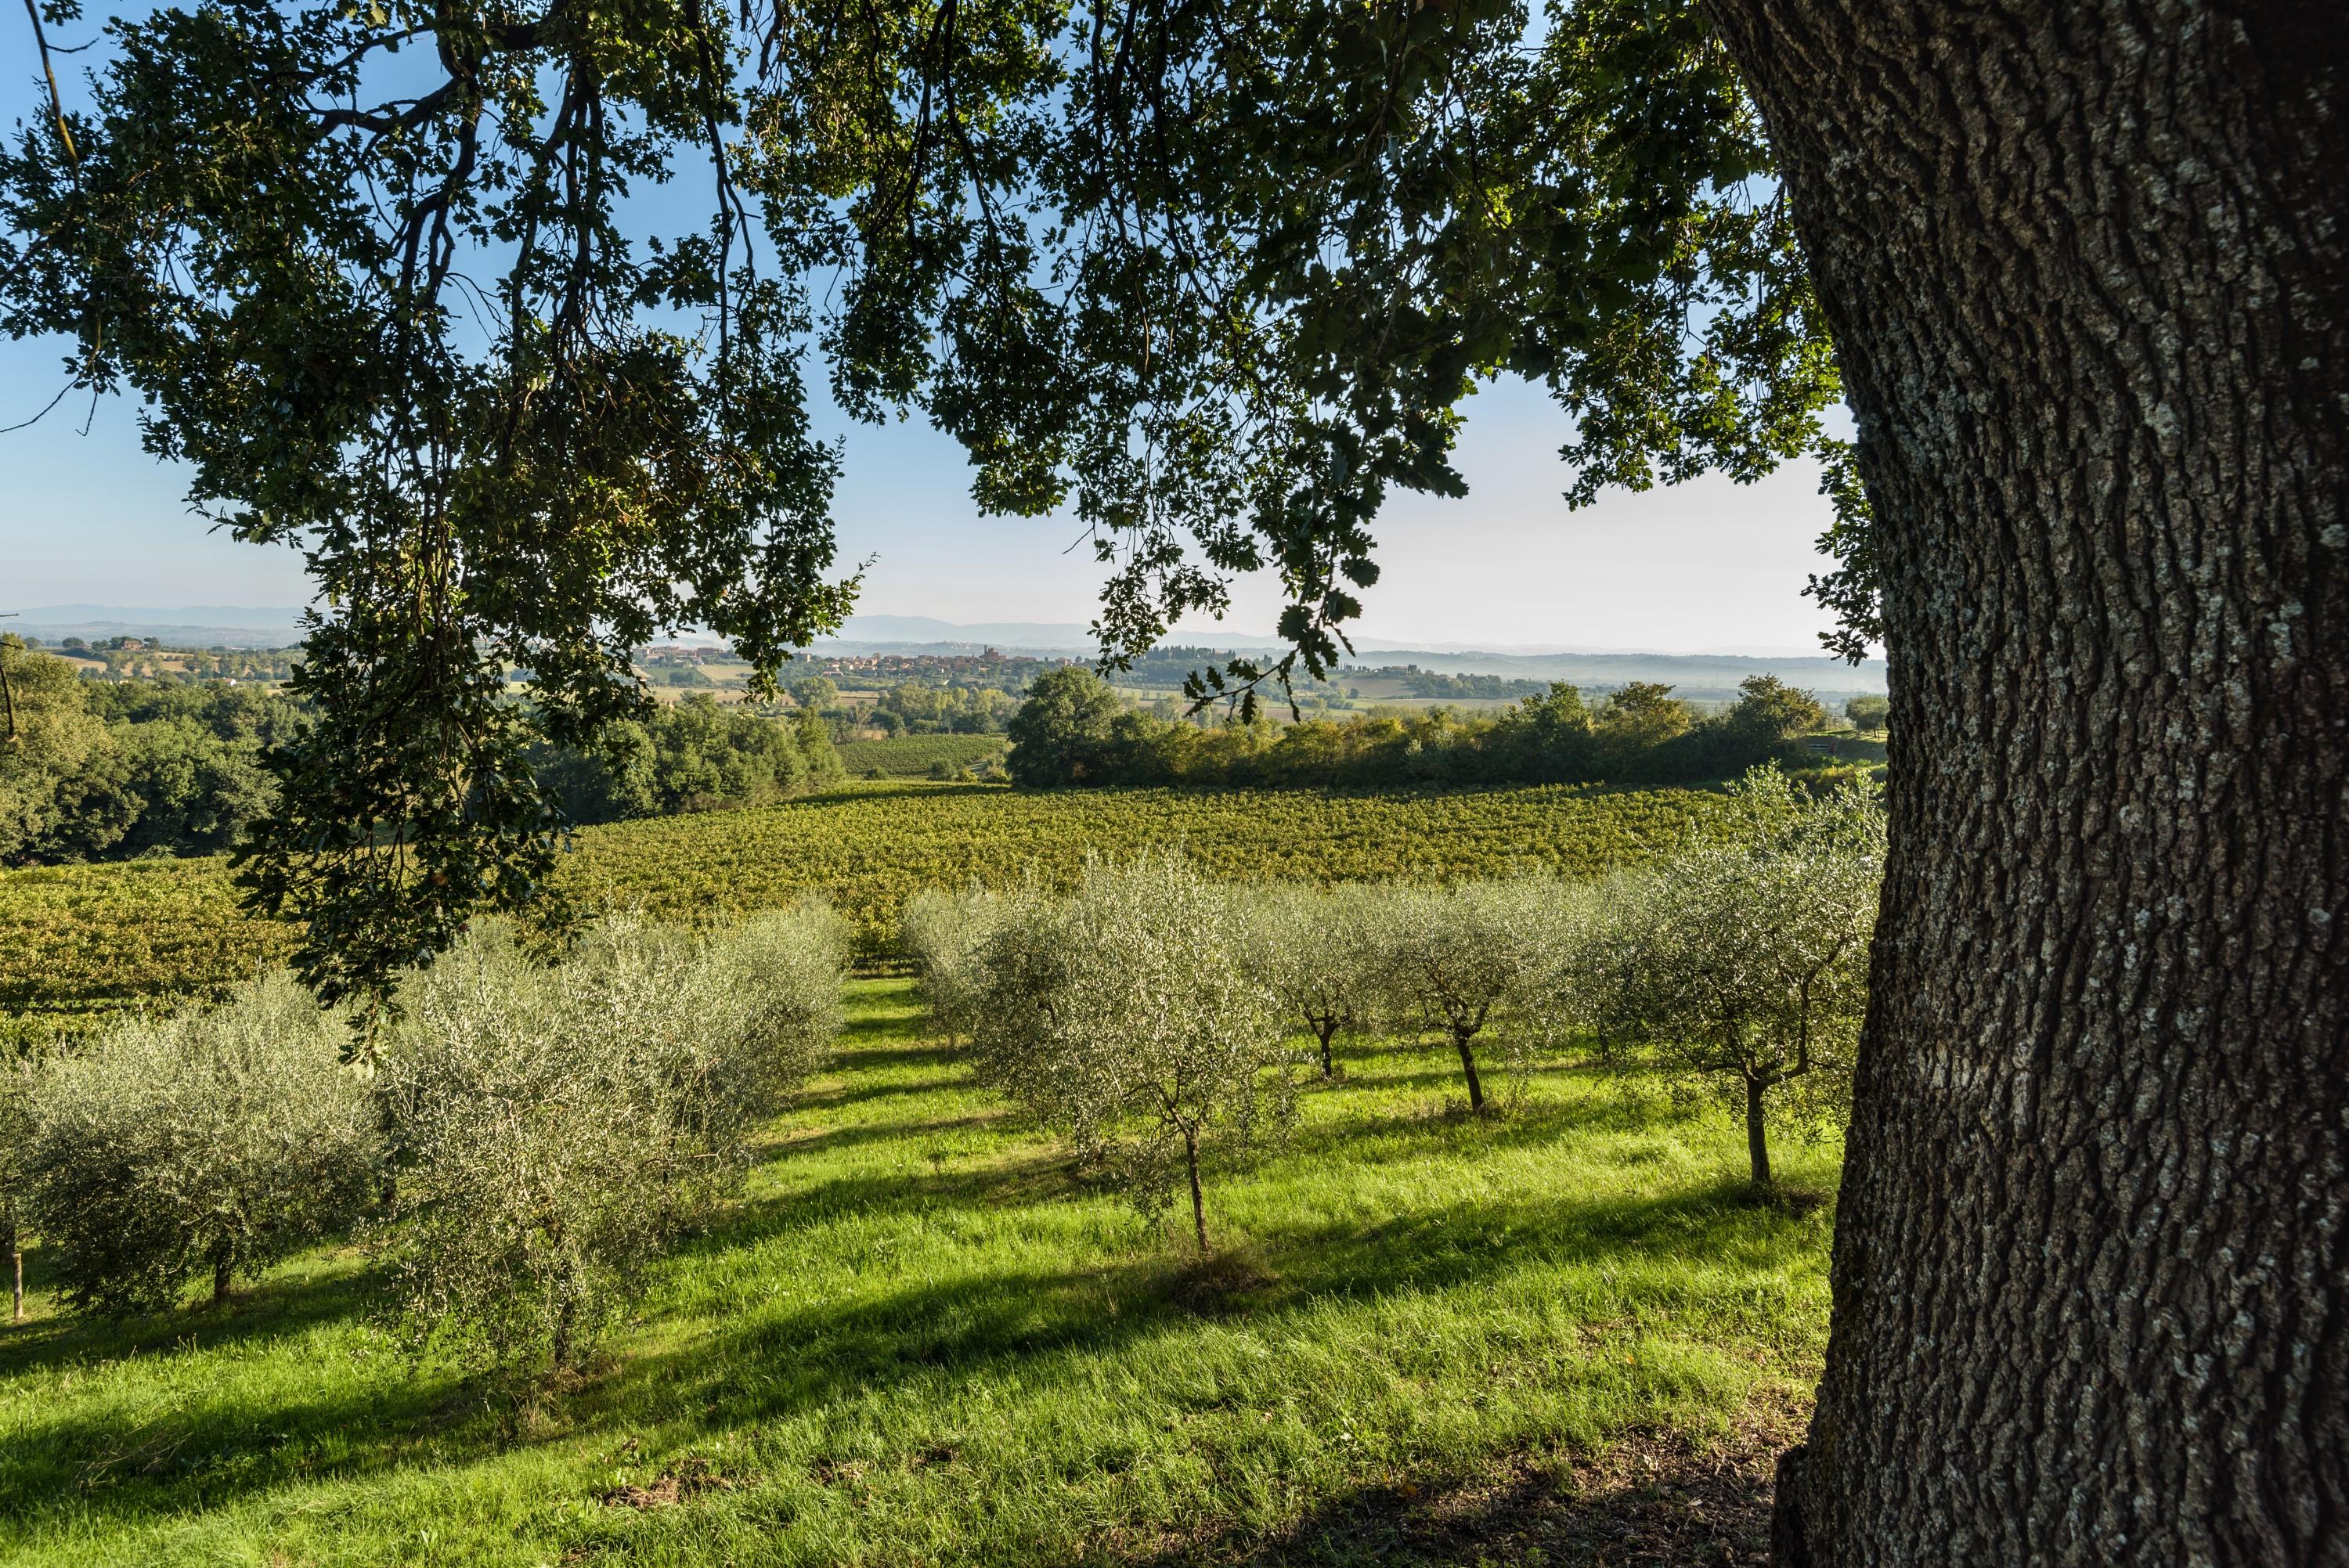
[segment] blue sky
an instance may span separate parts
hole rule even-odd
[[[1642,494],[1611,493],[1592,508],[1568,512],[1557,449],[1568,433],[1564,418],[1537,387],[1504,383],[1472,399],[1458,463],[1471,488],[1464,500],[1398,494],[1378,525],[1382,581],[1365,594],[1364,638],[1382,645],[1459,643],[1487,646],[1561,645],[1684,651],[1814,651],[1826,619],[1799,591],[1820,562],[1811,545],[1828,520],[1812,467],[1797,463],[1754,487],[1712,479]],[[184,478],[143,452],[130,405],[70,397],[35,427],[0,436],[0,608],[78,603],[139,606],[300,604],[308,599],[297,556],[209,534],[183,503]],[[1090,621],[1100,572],[1070,521],[982,519],[968,497],[968,473],[954,443],[918,424],[860,427],[833,415],[826,428],[847,438],[847,466],[835,504],[843,562],[874,557],[860,610],[963,621]],[[64,342],[0,342],[0,427],[29,418],[64,385]],[[27,27],[23,18],[0,23],[0,56],[16,67],[0,77],[0,124],[12,125],[37,104]],[[1239,633],[1268,632],[1279,604],[1272,586],[1241,583],[1227,624]]]

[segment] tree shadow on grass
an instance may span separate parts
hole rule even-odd
[[[146,1518],[215,1506],[227,1498],[289,1484],[366,1476],[429,1457],[438,1463],[485,1455],[502,1446],[497,1424],[462,1381],[443,1374],[381,1376],[372,1356],[352,1367],[319,1362],[312,1397],[255,1400],[243,1379],[223,1367],[217,1379],[176,1371],[124,1387],[118,1394],[85,1390],[52,1416],[28,1415],[0,1455],[0,1521],[37,1529],[45,1518]],[[131,1357],[191,1357],[237,1345],[295,1335],[319,1324],[357,1318],[372,1305],[374,1283],[363,1271],[335,1277],[264,1284],[224,1316],[209,1311],[134,1320],[121,1326],[69,1318],[17,1355],[0,1354],[0,1374]]]
[[[1707,1443],[1651,1430],[1621,1434],[1600,1453],[1561,1465],[1536,1464],[1520,1455],[1499,1455],[1475,1475],[1431,1474],[1356,1490],[1322,1501],[1291,1526],[1273,1533],[1207,1530],[1143,1547],[1105,1542],[1078,1555],[1076,1562],[1113,1568],[1317,1568],[1360,1564],[1391,1568],[1432,1568],[1469,1563],[1552,1568],[1756,1568],[1767,1561],[1774,1467],[1777,1454],[1800,1437],[1797,1409],[1759,1405],[1748,1410],[1723,1439]]]
[[[1256,1231],[1249,1239],[1248,1267],[1236,1287],[1200,1292],[1195,1269],[1174,1251],[1108,1260],[1094,1267],[1016,1270],[966,1275],[877,1295],[868,1294],[729,1322],[712,1334],[664,1355],[636,1358],[615,1369],[595,1397],[614,1410],[659,1399],[725,1411],[736,1424],[786,1418],[837,1399],[883,1391],[920,1377],[1050,1378],[1039,1357],[1099,1355],[1143,1336],[1185,1332],[1205,1317],[1277,1324],[1309,1314],[1319,1303],[1459,1288],[1509,1274],[1597,1258],[1692,1257],[1773,1265],[1772,1254],[1805,1243],[1808,1226],[1713,1187],[1653,1197],[1604,1202],[1518,1202],[1375,1224]]]
[[[558,1407],[558,1426],[531,1440],[665,1420],[698,1408],[707,1422],[736,1426],[787,1417],[921,1380],[1006,1376],[1050,1381],[1053,1362],[1102,1354],[1142,1336],[1185,1334],[1206,1316],[1278,1326],[1324,1301],[1451,1288],[1582,1256],[1702,1255],[1723,1260],[1800,1244],[1805,1222],[1712,1188],[1639,1200],[1495,1203],[1376,1225],[1257,1230],[1242,1276],[1202,1295],[1196,1270],[1172,1251],[1108,1259],[1095,1267],[1001,1270],[738,1319],[667,1352],[620,1354]],[[140,1518],[197,1510],[285,1485],[352,1480],[413,1464],[463,1465],[514,1444],[461,1383],[443,1373],[336,1377],[321,1366],[317,1398],[255,1401],[236,1384],[168,1380],[156,1397],[73,1406],[49,1420],[26,1420],[0,1464],[0,1519],[37,1527],[45,1518]],[[240,1315],[146,1331],[178,1346],[278,1334],[363,1310],[369,1282],[355,1274],[261,1291]],[[49,1336],[44,1361],[120,1353],[122,1341],[86,1328]],[[1347,1559],[1235,1554],[1231,1542],[1202,1542],[1196,1554],[1152,1561],[1267,1563]],[[901,1201],[908,1181],[901,1175],[869,1184]],[[1354,1524],[1333,1512],[1326,1539],[1336,1544]],[[687,1248],[737,1245],[739,1238],[705,1237]],[[809,1224],[802,1199],[779,1205]],[[833,1213],[855,1202],[845,1191],[832,1193]],[[1294,1553],[1317,1550],[1308,1528]],[[1370,1493],[1347,1506],[1379,1507]]]
[[[18,1326],[0,1326],[0,1379],[74,1364],[95,1363],[163,1353],[198,1351],[300,1335],[320,1325],[357,1319],[369,1308],[375,1287],[367,1269],[348,1266],[331,1272],[268,1277],[235,1292],[226,1313],[206,1304],[189,1305],[168,1312],[116,1319],[64,1311]],[[33,1294],[57,1288],[41,1249],[27,1253],[27,1287]]]
[[[958,1076],[936,1076],[906,1080],[855,1083],[855,1079],[834,1087],[801,1089],[794,1097],[791,1107],[795,1113],[840,1110],[851,1107],[909,1097],[967,1091],[976,1087],[969,1078]]]
[[[1008,1135],[1023,1130],[1009,1108],[1000,1110],[979,1112],[926,1120],[879,1122],[792,1129],[770,1134],[759,1147],[761,1161],[801,1160],[818,1153],[828,1154],[867,1144],[911,1141],[985,1129]]]

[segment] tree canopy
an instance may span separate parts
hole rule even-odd
[[[856,582],[835,568],[827,502],[837,460],[808,418],[811,370],[860,418],[916,409],[962,441],[988,510],[1069,510],[1090,525],[1109,580],[1098,629],[1112,659],[1149,646],[1180,614],[1221,609],[1231,573],[1269,568],[1288,593],[1288,659],[1201,670],[1195,696],[1331,665],[1376,567],[1369,523],[1392,485],[1454,493],[1454,408],[1480,377],[1512,371],[1546,383],[1574,418],[1572,500],[1717,469],[1747,480],[1806,448],[1834,454],[1819,420],[1838,383],[1752,101],[1696,6],[1602,0],[1532,25],[1522,5],[977,4],[714,10],[695,0],[594,13],[564,1],[350,7],[336,0],[214,0],[109,22],[100,63],[0,160],[0,325],[71,338],[74,384],[144,397],[149,444],[192,470],[192,500],[241,537],[303,547],[325,603],[298,684],[321,721],[279,759],[287,787],[250,871],[262,903],[308,920],[305,967],[330,991],[366,985],[447,939],[471,907],[526,903],[543,881],[561,820],[527,763],[534,730],[572,744],[641,703],[626,650],[657,628],[695,622],[734,637],[769,682],[791,648],[837,623]],[[1865,585],[1838,579],[1820,589],[1867,627]],[[505,700],[507,667],[528,670],[529,704]]]

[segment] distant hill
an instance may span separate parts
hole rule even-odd
[[[273,647],[291,645],[300,640],[299,610],[286,607],[191,606],[155,608],[70,604],[25,608],[16,617],[3,624],[6,629],[53,643],[72,635],[93,641],[118,636],[134,636],[197,646]]]
[[[1886,663],[1875,658],[1856,665],[1821,655],[1808,656],[1599,653],[1516,655],[1367,648],[1347,662],[1350,667],[1414,666],[1435,673],[1488,675],[1613,688],[1634,681],[1670,684],[1680,696],[1704,698],[1733,698],[1740,683],[1754,675],[1769,674],[1792,686],[1833,697],[1886,693]]]
[[[1785,652],[1679,654],[1581,649],[1480,651],[1453,643],[1426,647],[1361,647],[1346,663],[1349,667],[1411,666],[1448,675],[1475,674],[1612,688],[1635,680],[1669,684],[1683,696],[1709,699],[1734,697],[1739,681],[1765,673],[1830,699],[1886,692],[1886,671],[1880,658],[1854,666],[1831,658]],[[120,634],[155,638],[169,644],[245,647],[282,646],[299,641],[298,611],[291,608],[199,606],[162,609],[75,604],[26,609],[5,627],[52,643],[70,635],[94,641]],[[819,640],[817,650],[833,654],[972,654],[990,646],[1008,653],[1089,657],[1097,648],[1086,626],[1062,623],[953,623],[926,616],[851,615],[839,637]],[[1227,652],[1278,651],[1284,645],[1270,637],[1185,634],[1179,640]]]
[[[1887,690],[1884,661],[1874,658],[1856,666],[1823,655],[1791,654],[1779,650],[1753,654],[1677,654],[1579,649],[1482,651],[1444,644],[1423,648],[1361,647],[1345,662],[1349,667],[1414,666],[1433,673],[1492,675],[1521,679],[1559,681],[1610,689],[1636,680],[1669,684],[1684,696],[1713,699],[1733,697],[1740,681],[1760,673],[1829,697],[1882,694]],[[974,652],[989,645],[1006,653],[1090,656],[1097,648],[1086,628],[1070,624],[957,624],[920,616],[854,615],[843,624],[842,636],[817,644],[823,652],[946,655]],[[1273,638],[1195,634],[1180,637],[1184,643],[1245,654],[1283,647]]]

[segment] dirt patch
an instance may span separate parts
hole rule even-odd
[[[637,1509],[654,1509],[676,1505],[709,1491],[732,1490],[740,1483],[718,1471],[706,1459],[689,1454],[679,1459],[651,1483],[642,1486],[625,1484],[600,1493],[598,1501],[606,1506]]]
[[[1277,1276],[1265,1268],[1252,1248],[1236,1246],[1199,1258],[1185,1259],[1171,1274],[1166,1286],[1169,1298],[1187,1311],[1205,1317],[1239,1312],[1255,1304],[1253,1299],[1278,1282]]]

